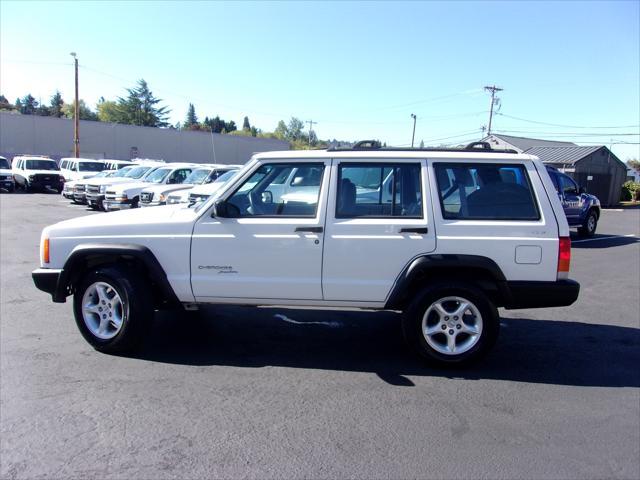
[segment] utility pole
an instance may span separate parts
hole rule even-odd
[[[494,106],[495,102],[495,96],[496,92],[504,91],[503,90],[503,88],[500,88],[494,85],[492,86],[486,86],[483,88],[487,91],[491,92],[491,98],[490,111],[489,122],[488,126],[487,135],[491,135],[491,131],[493,111]]]
[[[314,123],[316,124],[319,122],[314,122],[313,120],[309,120],[304,123],[309,123],[309,146],[311,146],[311,136],[312,128]]]
[[[415,114],[411,113],[411,118],[413,118],[413,130],[412,137],[411,148],[415,147],[414,146],[415,132],[416,126],[416,122],[417,118]]]
[[[78,74],[78,60],[75,52],[71,52],[70,55],[74,58],[75,72],[75,91],[74,126],[74,154],[75,158],[80,158],[79,141],[79,97]]]

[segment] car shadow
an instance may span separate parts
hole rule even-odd
[[[156,362],[204,366],[218,365],[254,368],[273,366],[373,373],[389,384],[399,386],[413,386],[410,376],[423,376],[474,380],[489,379],[534,383],[602,387],[640,387],[640,329],[608,325],[564,321],[503,318],[500,338],[490,355],[475,366],[464,369],[447,369],[430,367],[408,351],[402,337],[399,314],[388,312],[355,312],[224,306],[207,307],[196,316],[173,312],[165,312],[157,314],[151,334],[135,357]]]
[[[571,236],[572,243],[571,246],[575,249],[599,249],[616,247],[628,245],[640,242],[640,238],[615,235],[601,234],[596,234],[590,238],[584,238],[577,236]]]

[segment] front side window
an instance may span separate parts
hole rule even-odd
[[[576,184],[571,178],[566,175],[559,175],[563,193],[571,195],[578,195],[578,189]]]
[[[239,188],[227,201],[235,216],[242,217],[267,216],[315,217],[318,203],[320,188],[325,167],[323,163],[295,164],[269,164],[260,166]],[[290,180],[285,183],[280,182],[283,177]]]
[[[10,169],[10,167],[9,163],[6,159],[2,158],[0,158],[0,168],[3,169]]]
[[[370,217],[379,218],[393,217],[414,218],[423,218],[421,185],[420,164],[360,164],[344,163],[339,166],[336,218]]]
[[[54,160],[25,160],[25,169],[30,170],[53,170],[58,171],[56,170],[60,170]]]
[[[447,219],[486,220],[538,220],[540,217],[526,170],[522,165],[478,164],[457,163],[453,164],[437,163],[434,166],[443,218]]]
[[[185,178],[184,183],[189,184],[200,184],[204,183],[211,172],[211,169],[195,169]]]
[[[179,169],[174,171],[171,175],[168,180],[168,183],[173,184],[178,184],[183,183],[192,171],[191,169]]]
[[[124,176],[127,178],[139,179],[141,178],[150,171],[152,167],[146,166],[142,166],[138,167],[135,167],[127,172]]]

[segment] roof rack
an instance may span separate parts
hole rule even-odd
[[[433,152],[471,152],[494,153],[504,153],[517,154],[518,152],[512,149],[493,149],[488,142],[473,142],[461,148],[440,148],[434,147],[424,148],[402,147],[383,147],[378,140],[364,140],[356,143],[350,147],[332,147],[327,149],[327,151],[371,151],[375,150],[380,151],[410,151]]]

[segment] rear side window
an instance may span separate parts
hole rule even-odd
[[[390,164],[342,163],[339,167],[336,218],[372,217],[377,218],[397,217],[408,218],[422,218],[422,197],[420,177],[420,164]]]
[[[522,165],[446,163],[435,163],[434,166],[443,218],[448,219],[489,220],[538,220],[540,216],[526,170]]]

